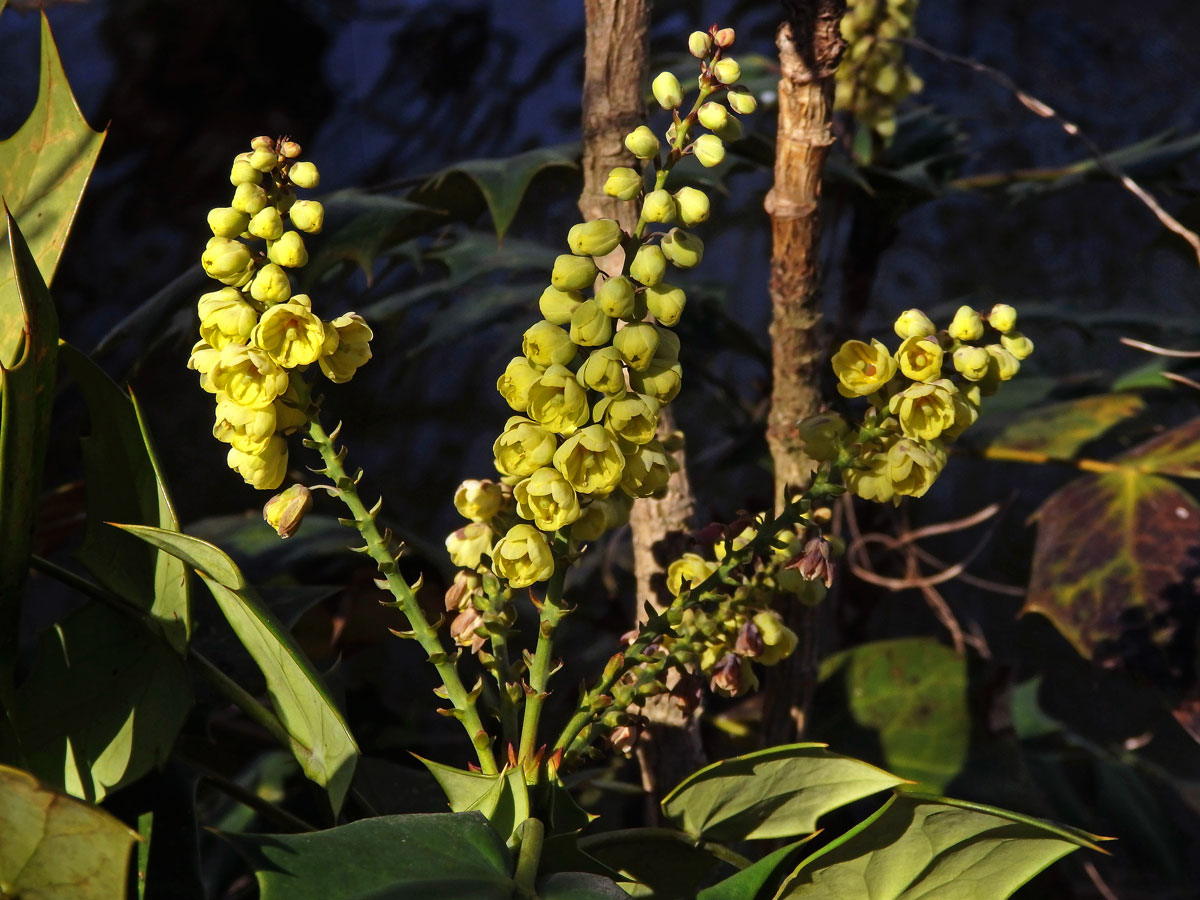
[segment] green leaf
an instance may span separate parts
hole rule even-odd
[[[1096,849],[1097,836],[1007,811],[949,799],[903,794],[895,797],[861,829],[844,841],[836,841],[804,860],[776,896],[806,900],[845,900],[850,897],[869,897],[873,900],[926,900],[935,896],[959,900],[1003,900],[1053,862],[1080,847]]]
[[[503,840],[479,813],[436,814],[376,817],[316,833],[271,835],[223,834],[254,870],[263,900],[508,900],[512,896],[511,861]]]
[[[125,900],[130,846],[138,839],[137,834],[105,811],[65,796],[38,783],[29,773],[0,765],[0,885],[0,895],[28,900]]]
[[[172,554],[197,569],[235,633],[262,672],[273,707],[292,742],[291,749],[306,776],[327,789],[335,813],[340,810],[350,784],[359,751],[346,722],[325,688],[322,678],[280,621],[265,607],[232,560],[216,546],[187,535],[144,526],[119,525],[124,530]]]
[[[1118,456],[1114,461],[1124,465],[1129,465],[1139,471],[1192,479],[1200,478],[1200,418],[1194,418],[1147,441]]]
[[[917,781],[934,790],[941,790],[960,772],[967,759],[970,729],[965,658],[931,638],[918,637],[868,643],[828,658],[822,665],[810,734],[853,754],[880,754],[883,765],[900,776]]]
[[[477,811],[484,815],[507,841],[511,840],[518,826],[530,816],[530,805],[528,789],[522,768],[508,768],[493,776],[461,770],[419,757],[442,788],[448,799],[451,810],[455,812]]]
[[[818,818],[826,812],[902,783],[903,779],[865,763],[829,752],[822,743],[779,746],[714,763],[689,776],[661,802],[665,816],[681,829],[698,838],[717,841],[786,838],[813,832]]]
[[[541,900],[628,900],[629,895],[610,879],[595,874],[575,872],[553,873],[537,881],[536,889],[537,895]]]
[[[579,850],[633,882],[649,887],[649,893],[639,894],[661,900],[690,896],[706,881],[719,863],[718,859],[702,847],[698,846],[692,836],[672,829],[656,828],[636,828],[624,830],[609,831],[581,837],[578,843]]]
[[[145,421],[136,402],[84,354],[67,344],[61,345],[62,358],[81,390],[90,416],[91,434],[82,441],[87,488],[87,524],[84,541],[77,555],[101,584],[155,617],[168,641],[179,651],[185,653],[191,630],[190,587],[187,569],[180,560],[108,525],[110,521],[133,522],[177,532],[179,526]]]
[[[1028,596],[1023,611],[1044,614],[1085,657],[1118,638],[1130,623],[1129,614],[1135,610],[1146,623],[1170,611],[1170,591],[1183,581],[1193,565],[1193,550],[1200,542],[1200,505],[1186,492],[1165,478],[1124,470],[1080,477],[1053,494],[1036,514],[1038,529]]]
[[[28,118],[13,136],[0,142],[0,195],[13,215],[25,224],[25,237],[41,275],[48,284],[52,280],[79,203],[105,135],[91,130],[79,111],[66,79],[48,22],[43,13],[41,28],[41,70],[37,102]],[[13,327],[21,305],[9,251],[0,248],[0,364],[10,367],[20,351],[21,331]]]
[[[720,882],[699,892],[696,900],[750,900],[773,895],[784,874],[793,870],[799,851],[811,840],[811,836],[784,846]]]
[[[1073,458],[1083,446],[1121,422],[1141,412],[1146,404],[1137,394],[1123,393],[1113,393],[1089,396],[1039,407],[1007,427],[989,443],[988,447],[1043,454],[1053,459],[1064,460]]]
[[[411,195],[412,199],[437,208],[452,208],[455,204],[443,195],[454,190],[456,181],[467,181],[482,195],[491,216],[498,240],[502,238],[512,222],[530,184],[538,173],[546,169],[556,167],[578,168],[579,148],[577,144],[563,144],[533,150],[505,159],[487,159],[467,161],[455,164],[433,175]]]
[[[7,215],[8,251],[0,252],[16,297],[13,306],[0,302],[0,335],[11,332],[23,338],[19,357],[5,356],[0,367],[0,511],[0,636],[0,690],[7,690],[8,672],[17,651],[22,596],[29,565],[38,498],[41,492],[42,472],[48,441],[57,365],[58,322],[49,293],[15,219]]]
[[[21,748],[31,770],[44,782],[94,803],[167,761],[192,704],[190,682],[182,660],[165,642],[120,613],[98,603],[89,603],[42,633],[34,669],[16,692],[15,717]]]

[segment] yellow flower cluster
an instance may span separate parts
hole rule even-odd
[[[846,13],[841,22],[841,33],[848,45],[836,73],[835,108],[851,113],[857,121],[886,142],[894,136],[896,127],[896,109],[901,101],[923,89],[922,81],[905,63],[903,46],[894,39],[913,36],[917,0],[848,0]]]
[[[279,486],[286,472],[288,453],[285,437],[307,422],[307,393],[297,376],[315,363],[332,382],[346,382],[370,356],[371,328],[354,312],[325,322],[313,312],[310,296],[293,293],[287,270],[304,266],[309,258],[300,232],[317,233],[323,227],[324,209],[319,201],[297,199],[295,188],[316,188],[320,178],[315,164],[298,160],[302,148],[291,140],[263,137],[253,139],[250,151],[237,155],[229,178],[236,189],[230,206],[211,209],[207,220],[213,234],[200,260],[207,275],[225,286],[202,296],[198,304],[201,340],[194,345],[188,365],[200,373],[201,387],[217,396],[215,438],[230,445],[227,463],[255,488],[271,490]]]
[[[840,464],[846,487],[860,497],[883,502],[926,493],[946,463],[946,444],[977,420],[982,398],[995,392],[1001,382],[1011,379],[1033,350],[1033,343],[1016,329],[1016,311],[1007,304],[996,304],[986,316],[969,307],[961,306],[946,329],[939,330],[921,310],[907,310],[895,321],[895,331],[902,341],[894,354],[879,340],[845,342],[831,360],[840,393],[846,397],[866,397],[872,405],[863,428],[856,436],[841,415],[827,413],[804,420],[799,427],[809,455],[819,461]],[[981,345],[987,325],[998,334],[998,341]]]
[[[633,498],[662,496],[676,464],[655,435],[660,411],[680,390],[679,338],[669,329],[678,324],[687,302],[684,290],[666,280],[669,269],[688,270],[702,262],[704,247],[700,238],[678,226],[665,231],[646,231],[649,224],[694,226],[709,218],[709,199],[701,190],[684,186],[671,193],[664,185],[671,166],[686,154],[694,154],[705,167],[721,162],[725,141],[741,136],[741,123],[717,98],[724,97],[733,111],[748,113],[756,106],[753,96],[735,85],[741,71],[736,61],[722,55],[734,38],[733,30],[716,28],[693,34],[688,46],[701,61],[700,96],[688,116],[675,115],[666,135],[669,148],[661,160],[659,137],[645,124],[626,135],[625,146],[642,164],[612,170],[604,187],[607,195],[636,204],[641,216],[632,235],[615,220],[603,218],[573,225],[566,238],[569,252],[558,256],[538,305],[543,318],[524,332],[521,355],[508,362],[496,388],[515,413],[494,443],[495,466],[512,496],[486,508],[455,503],[471,523],[446,541],[455,563],[479,569],[488,555],[493,571],[515,589],[548,579],[555,569],[548,536],[560,531],[576,543],[590,541],[627,520]],[[684,92],[676,76],[666,71],[653,80],[653,94],[663,109],[678,110]],[[688,143],[689,131],[698,124],[711,131]],[[653,188],[646,188],[647,172],[655,174]]]

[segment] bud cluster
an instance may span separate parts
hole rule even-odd
[[[286,472],[288,453],[285,436],[307,423],[308,391],[301,374],[315,363],[330,381],[345,382],[370,358],[371,328],[354,312],[326,321],[314,313],[309,295],[294,294],[287,270],[303,267],[309,258],[301,233],[316,234],[323,227],[324,209],[319,201],[297,199],[295,188],[316,188],[320,178],[315,164],[298,159],[302,150],[296,142],[262,136],[251,141],[251,150],[236,156],[229,178],[235,189],[230,206],[211,209],[207,221],[213,233],[200,260],[207,275],[225,286],[202,296],[198,304],[201,340],[193,347],[188,366],[200,373],[202,387],[217,397],[214,437],[230,445],[227,463],[255,488],[270,490],[279,486]]]
[[[670,270],[689,270],[702,262],[704,247],[699,237],[679,226],[663,231],[648,229],[649,224],[694,226],[709,218],[709,198],[702,191],[686,186],[672,192],[665,185],[670,170],[685,154],[695,154],[704,165],[715,165],[725,154],[721,138],[734,139],[742,130],[735,117],[712,97],[724,96],[736,111],[751,112],[755,100],[734,85],[740,73],[736,61],[721,55],[733,40],[732,28],[695,33],[688,44],[701,59],[700,94],[689,114],[679,117],[684,92],[676,76],[666,71],[653,80],[654,97],[674,114],[665,155],[654,131],[641,125],[624,138],[627,149],[642,162],[642,169],[622,167],[612,170],[603,189],[608,195],[636,204],[641,218],[631,235],[615,219],[601,218],[573,225],[567,236],[567,253],[558,256],[538,305],[543,318],[524,332],[521,355],[510,360],[496,387],[514,412],[492,448],[501,483],[465,482],[458,495],[486,483],[488,502],[455,504],[471,523],[449,537],[446,544],[456,564],[472,570],[490,570],[516,589],[549,579],[556,567],[549,537],[558,532],[578,546],[627,521],[633,499],[663,495],[676,463],[655,435],[660,412],[681,389],[680,340],[671,329],[679,322],[687,302],[684,289],[666,280]],[[698,122],[713,131],[688,143],[689,132]],[[646,172],[655,172],[654,187],[646,190]]]
[[[809,456],[840,471],[847,489],[865,499],[898,503],[901,496],[921,496],[927,492],[947,461],[946,445],[977,420],[983,396],[994,394],[1001,382],[1010,380],[1033,350],[1033,343],[1016,329],[1016,311],[1008,304],[997,304],[985,315],[967,306],[961,306],[947,328],[939,330],[920,309],[906,310],[894,323],[901,342],[894,354],[881,342],[846,341],[831,360],[840,393],[847,398],[864,397],[872,404],[857,432],[837,413],[823,413],[798,423]],[[985,343],[985,326],[998,334],[998,341]]]
[[[836,73],[835,107],[851,114],[860,123],[886,142],[894,136],[896,127],[896,109],[900,102],[923,89],[922,81],[905,62],[903,45],[894,39],[913,36],[917,0],[848,0],[846,13],[841,22],[841,33],[848,45]]]

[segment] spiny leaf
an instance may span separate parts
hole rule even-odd
[[[1118,638],[1130,624],[1130,615],[1137,614],[1145,625],[1153,625],[1156,617],[1169,611],[1169,590],[1180,587],[1194,563],[1193,551],[1200,542],[1200,506],[1188,493],[1164,478],[1125,469],[1115,472],[1079,477],[1051,496],[1037,514],[1039,526],[1028,597],[1023,611],[1045,614],[1082,655],[1090,656],[1102,645]]]

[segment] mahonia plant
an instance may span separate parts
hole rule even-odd
[[[864,128],[886,144],[894,137],[896,128],[896,110],[901,101],[923,89],[922,79],[905,63],[904,46],[895,39],[910,37],[915,33],[915,18],[918,0],[847,0],[847,9],[839,27],[848,46],[836,71],[835,108],[848,113]]]
[[[288,270],[305,266],[309,258],[301,233],[320,233],[325,213],[320,201],[297,199],[295,188],[310,189],[319,185],[319,172],[313,163],[299,160],[302,149],[295,141],[260,136],[251,141],[251,150],[235,157],[229,178],[235,189],[230,206],[211,209],[207,221],[213,233],[200,260],[207,275],[225,286],[199,298],[200,340],[193,348],[188,366],[200,372],[201,386],[217,397],[214,437],[230,446],[227,461],[255,489],[278,489],[287,471],[288,451],[285,436],[307,425],[310,388],[304,375],[315,363],[330,382],[347,382],[370,357],[371,328],[353,311],[326,321],[315,312],[309,295],[293,293]],[[283,504],[268,510],[268,521],[277,527]]]

